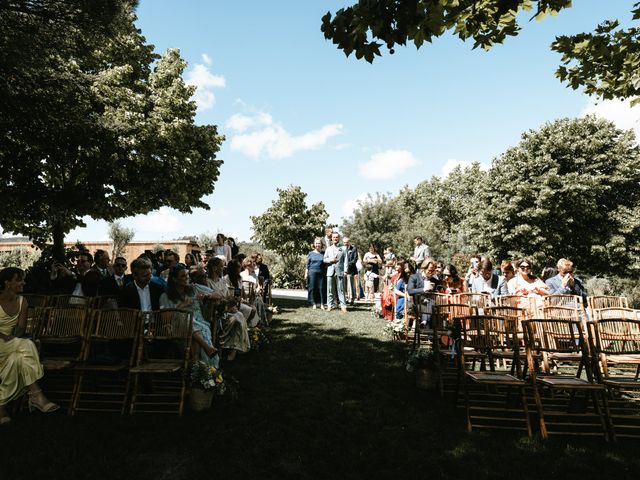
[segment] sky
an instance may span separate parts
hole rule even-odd
[[[488,167],[493,159],[517,143],[522,133],[558,118],[595,114],[615,121],[621,128],[633,128],[640,135],[640,107],[633,109],[623,102],[598,102],[563,85],[553,76],[561,57],[548,47],[557,35],[591,31],[601,20],[618,18],[629,24],[634,0],[575,0],[574,7],[539,22],[524,20],[523,32],[486,53],[448,34],[417,51],[413,44],[377,58],[373,64],[344,55],[320,32],[321,16],[356,2],[324,0],[140,0],[137,25],[160,55],[168,48],[178,48],[189,65],[183,78],[197,87],[198,124],[215,124],[226,138],[217,157],[224,161],[214,193],[203,198],[211,210],[197,209],[190,216],[165,207],[146,215],[122,219],[120,223],[135,230],[135,240],[168,240],[187,235],[221,232],[248,242],[252,234],[250,216],[262,214],[277,197],[276,189],[298,184],[308,194],[307,203],[323,202],[334,225],[351,215],[358,202],[377,192],[396,194],[405,185],[413,186],[434,175],[445,175],[456,165],[477,161]],[[108,240],[107,223],[86,218],[87,226],[68,233],[67,240]]]

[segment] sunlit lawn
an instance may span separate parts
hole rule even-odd
[[[402,344],[389,340],[383,333],[384,320],[374,318],[364,306],[346,315],[299,307],[302,303],[282,303],[282,311],[273,321],[267,348],[242,356],[226,371],[240,382],[240,398],[234,403],[220,402],[211,410],[201,414],[187,413],[182,419],[174,416],[117,416],[85,414],[76,417],[18,414],[12,426],[0,430],[0,479],[71,478],[141,478],[145,479],[250,478],[541,478],[552,476],[567,478],[637,478],[640,471],[639,441],[610,446],[601,440],[554,440],[544,443],[521,435],[490,431],[466,433],[462,411],[432,395],[416,390],[413,377],[403,369],[404,352]]]

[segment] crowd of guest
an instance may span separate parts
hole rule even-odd
[[[555,268],[546,267],[540,277],[533,274],[533,263],[526,258],[502,261],[497,269],[488,257],[472,256],[467,271],[462,274],[455,265],[442,263],[431,257],[429,248],[420,236],[414,238],[414,253],[408,258],[397,257],[391,245],[380,255],[373,244],[369,245],[366,253],[361,255],[348,237],[341,238],[340,234],[327,226],[324,237],[317,237],[313,244],[314,249],[307,256],[305,275],[307,281],[308,303],[311,308],[329,310],[340,308],[343,313],[357,300],[374,301],[379,303],[381,311],[387,319],[403,317],[407,297],[432,292],[450,294],[469,293],[486,293],[494,297],[508,295],[520,295],[530,298],[539,298],[551,294],[570,294],[582,296],[586,306],[587,293],[582,281],[573,275],[573,263],[567,259],[560,259]]]
[[[68,263],[54,262],[51,266],[47,293],[51,295],[70,295],[70,304],[95,306],[97,299],[103,301],[102,307],[130,308],[146,312],[169,308],[189,309],[193,315],[192,337],[199,360],[218,368],[221,357],[226,361],[233,361],[238,353],[246,352],[251,348],[249,329],[260,324],[268,325],[266,304],[271,281],[269,270],[259,253],[248,256],[240,254],[234,242],[219,233],[216,246],[202,254],[187,253],[182,260],[177,253],[167,250],[156,252],[146,251],[129,263],[124,257],[118,256],[112,261],[108,252],[100,249],[92,253],[83,249],[70,253]],[[26,327],[28,304],[22,295],[25,284],[25,273],[16,267],[0,269],[0,385],[0,425],[11,421],[4,405],[29,392],[29,408],[49,412],[57,410],[58,406],[49,401],[36,382],[44,375],[37,348],[31,340],[20,338]],[[214,343],[212,322],[219,322],[219,343]],[[223,312],[214,318],[204,313],[210,311]]]

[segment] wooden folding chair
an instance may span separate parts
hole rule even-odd
[[[526,308],[522,304],[525,297],[521,295],[506,295],[502,296],[495,297],[496,306],[505,306],[517,308]]]
[[[511,334],[509,349],[505,352],[498,351],[494,352],[494,357],[504,359],[512,359],[510,373],[515,375],[519,378],[523,378],[527,367],[523,368],[523,361],[526,357],[524,350],[522,322],[528,318],[528,312],[524,309],[513,307],[504,306],[502,307],[490,307],[486,309],[486,314],[489,315],[501,317],[505,319],[506,329]]]
[[[544,307],[557,307],[582,308],[582,297],[575,295],[555,294],[544,296]]]
[[[594,310],[594,318],[591,320],[615,319],[619,319],[640,320],[640,311],[628,308],[614,307],[605,308]]]
[[[100,296],[93,297],[92,302],[92,308],[100,310],[105,309],[107,310],[118,309],[118,295],[102,295]]]
[[[175,413],[175,407],[180,417],[183,413],[188,369],[191,356],[193,314],[189,311],[177,309],[164,309],[152,312],[140,330],[136,365],[128,371],[133,383],[130,413],[138,412]],[[141,391],[140,378],[143,374],[148,381],[145,385],[147,391]],[[172,406],[174,410],[167,410]],[[177,396],[178,400],[173,399]]]
[[[91,308],[93,303],[93,297],[89,297],[74,295],[54,295],[49,297],[49,301],[48,306],[60,308],[76,307],[77,308]]]
[[[36,336],[40,344],[40,359],[45,371],[45,379],[47,392],[55,402],[62,405],[67,404],[70,412],[75,394],[75,379],[74,368],[83,358],[91,312],[85,308],[69,307],[64,308],[54,307],[48,307],[43,309]]]
[[[71,414],[75,415],[78,411],[108,411],[125,413],[128,399],[130,381],[129,370],[133,365],[136,357],[136,349],[143,316],[139,310],[129,309],[114,309],[96,311],[91,323],[82,359],[74,368],[76,372],[76,385]]]
[[[472,307],[474,307],[479,314],[483,314],[485,309],[491,306],[491,295],[487,293],[469,293],[468,292],[464,293],[455,294],[451,303],[462,304],[466,304]]]
[[[545,440],[551,434],[595,435],[604,434],[605,438],[610,438],[612,431],[609,408],[603,384],[597,382],[593,374],[582,323],[576,320],[562,320],[532,319],[523,322],[525,343],[530,377],[537,409],[541,435]],[[542,353],[560,355],[579,356],[580,360],[564,366],[568,373],[560,375],[539,375],[533,357]],[[593,412],[588,411],[589,397],[593,406]],[[594,416],[598,418],[599,424],[589,422]],[[584,398],[581,403],[578,393],[584,393]],[[582,378],[582,369],[586,374],[586,378]],[[601,431],[594,431],[594,427],[600,427]],[[548,394],[543,400],[543,392]]]
[[[255,305],[256,299],[256,290],[254,282],[244,280],[246,281],[242,281],[242,287],[244,294],[245,299],[247,300],[250,305]]]
[[[27,322],[25,331],[23,337],[34,339],[37,333],[39,326],[39,322],[43,316],[44,310],[48,305],[49,297],[50,296],[37,294],[24,294],[23,297],[27,304]]]
[[[527,385],[525,381],[505,371],[496,371],[495,367],[496,353],[511,350],[511,355],[515,356],[514,350],[509,347],[513,342],[513,335],[506,320],[498,316],[481,315],[464,317],[457,320],[461,326],[461,346],[458,350],[460,371],[464,390],[468,432],[474,428],[525,429],[531,438],[532,432],[525,389]],[[479,371],[467,369],[467,349],[472,349],[488,358],[489,371],[483,370]],[[469,381],[482,388],[477,392],[472,403],[469,385]],[[514,404],[511,394],[514,388],[519,394]]]
[[[629,308],[628,301],[627,297],[621,296],[612,296],[602,295],[600,296],[589,296],[587,297],[589,308],[593,310],[604,308],[618,307],[619,308]]]

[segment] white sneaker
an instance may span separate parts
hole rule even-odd
[[[312,307],[312,309],[315,309],[313,310],[317,309],[317,305],[314,304]]]

